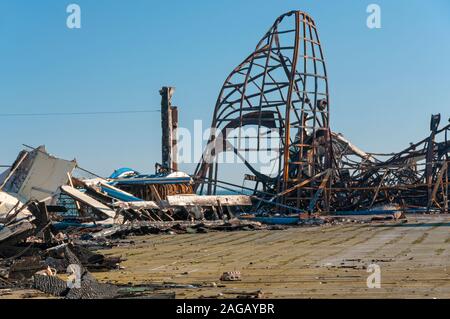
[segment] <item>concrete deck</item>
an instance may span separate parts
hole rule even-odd
[[[121,255],[129,260],[122,264],[126,269],[94,274],[99,280],[120,283],[146,284],[167,282],[181,284],[208,284],[212,286],[193,289],[174,289],[178,298],[205,297],[223,297],[232,298],[243,292],[262,290],[267,298],[450,298],[450,216],[408,216],[408,223],[396,222],[364,224],[351,224],[306,228],[293,228],[281,231],[267,231],[151,236],[131,238],[135,243],[101,252],[108,255]],[[381,267],[381,289],[368,289],[366,283],[369,274],[366,267],[373,262]],[[242,282],[219,282],[222,272],[235,270],[242,271]]]

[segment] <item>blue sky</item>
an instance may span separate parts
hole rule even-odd
[[[390,152],[399,150],[428,135],[430,114],[441,112],[445,122],[450,116],[450,3],[446,0],[295,0],[175,0],[169,1],[137,0],[72,0],[0,0],[0,113],[80,112],[155,109],[159,107],[160,98],[158,91],[163,84],[177,87],[173,102],[180,107],[180,126],[191,128],[195,119],[202,119],[206,126],[210,124],[214,105],[222,83],[231,70],[249,54],[277,16],[294,9],[304,10],[313,16],[318,27],[328,66],[331,98],[331,129],[343,133],[362,149],[377,152]],[[152,172],[155,162],[160,161],[160,115],[156,113],[113,115],[57,117],[0,117],[1,140],[0,164],[11,164],[24,143],[34,145],[45,144],[50,152],[67,159],[76,158],[81,166],[105,175],[119,167],[129,166],[145,172]],[[80,4],[82,11],[82,29],[70,31],[66,26],[66,6],[73,2]],[[382,29],[372,31],[366,27],[366,7],[371,3],[380,4],[382,11]]]

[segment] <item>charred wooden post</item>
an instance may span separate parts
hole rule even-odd
[[[175,90],[175,88],[171,87],[164,87],[160,90],[161,100],[161,113],[162,135],[162,166],[169,171],[178,169],[176,163],[174,166],[176,155],[176,144],[174,134],[174,130],[177,126],[178,114],[177,108],[171,106],[171,100]],[[173,122],[175,117],[175,123]]]

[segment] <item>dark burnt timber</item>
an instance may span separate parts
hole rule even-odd
[[[162,164],[163,168],[170,172],[179,168],[176,162],[176,157],[177,151],[176,144],[175,131],[178,126],[178,109],[171,104],[172,97],[176,89],[172,87],[164,87],[160,90],[161,100],[161,112],[162,134]]]
[[[299,11],[291,11],[279,17],[248,57],[232,71],[225,81],[216,103],[211,127],[213,131],[206,149],[196,170],[196,190],[209,195],[216,194],[219,186],[218,173],[220,166],[218,155],[224,152],[233,152],[242,159],[241,152],[249,151],[240,145],[246,143],[239,130],[238,142],[233,144],[228,137],[231,130],[249,127],[257,127],[257,152],[266,151],[263,141],[269,133],[278,132],[279,146],[267,149],[278,153],[276,160],[278,170],[272,175],[266,175],[248,161],[243,162],[252,175],[246,175],[245,180],[254,182],[254,195],[261,199],[256,208],[276,212],[291,207],[291,212],[317,212],[325,214],[353,211],[368,211],[387,206],[394,210],[435,211],[447,213],[449,204],[448,189],[450,144],[448,140],[449,125],[440,128],[440,115],[432,116],[429,137],[393,155],[377,155],[361,151],[342,136],[330,130],[330,95],[328,89],[327,71],[323,51],[314,20],[306,13]]]
[[[361,286],[362,276],[347,273],[347,269],[366,270],[369,263],[401,261],[397,268],[383,273],[395,281],[411,282],[409,275],[402,278],[407,259],[416,270],[427,270],[426,283],[433,280],[427,275],[440,269],[444,279],[437,277],[435,287],[440,289],[447,275],[448,239],[442,226],[448,225],[449,216],[410,216],[406,212],[449,213],[449,123],[441,124],[441,114],[432,115],[429,130],[424,139],[392,154],[378,154],[362,151],[341,134],[331,131],[328,75],[322,46],[315,21],[305,12],[292,11],[278,17],[251,54],[228,75],[215,104],[209,143],[193,176],[178,170],[177,149],[178,108],[172,105],[173,87],[161,88],[162,162],[155,165],[155,174],[143,174],[129,167],[119,168],[106,178],[79,167],[75,160],[69,161],[50,156],[43,146],[22,152],[0,177],[0,288],[34,288],[56,297],[71,299],[132,298],[174,298],[176,293],[154,294],[159,289],[201,290],[208,288],[216,290],[213,296],[236,295],[240,298],[262,298],[265,294],[257,286],[249,292],[227,289],[218,294],[216,281],[227,282],[241,281],[245,285],[283,286],[291,297],[293,292],[305,294],[305,288],[316,280],[330,279],[330,286],[339,279],[359,278],[352,288]],[[222,172],[220,156],[228,151],[243,161],[249,172],[242,177],[252,185],[240,185],[219,179],[218,171]],[[274,153],[272,173],[263,169],[246,158],[248,151]],[[106,278],[121,279],[102,284],[91,273],[126,269],[126,272],[111,271]],[[301,227],[326,227],[332,225],[337,227],[326,231],[302,231]],[[345,273],[319,272],[322,267],[346,269]],[[252,127],[257,133],[252,138],[241,131]],[[168,276],[183,284],[157,281]],[[68,279],[76,269],[77,288]],[[113,249],[115,254],[102,255],[98,249]],[[233,235],[234,231],[256,232],[250,236],[243,234]],[[257,142],[252,147],[246,143],[251,138]],[[185,281],[195,271],[192,284]],[[359,291],[344,286],[345,293]],[[267,230],[287,232],[271,235]],[[436,260],[435,264],[425,264],[424,260]],[[169,235],[161,240],[153,235]],[[275,140],[275,145],[266,143],[268,139]],[[315,296],[316,287],[308,297]],[[219,189],[230,193],[218,194]]]

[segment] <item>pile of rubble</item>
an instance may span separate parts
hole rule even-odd
[[[109,179],[74,177],[74,170],[80,170],[75,160],[69,161],[50,156],[42,146],[30,151],[22,151],[9,169],[0,176],[0,288],[34,288],[57,297],[74,298],[113,298],[121,296],[119,287],[97,282],[90,272],[116,269],[120,267],[121,258],[106,257],[94,251],[99,248],[113,246],[115,241],[132,235],[202,233],[213,231],[256,230],[265,228],[261,223],[254,221],[243,221],[233,217],[239,205],[246,206],[251,205],[250,198],[243,196],[219,196],[199,197],[192,194],[191,178],[185,174],[158,174],[151,176],[142,175],[130,169],[117,170]]]

